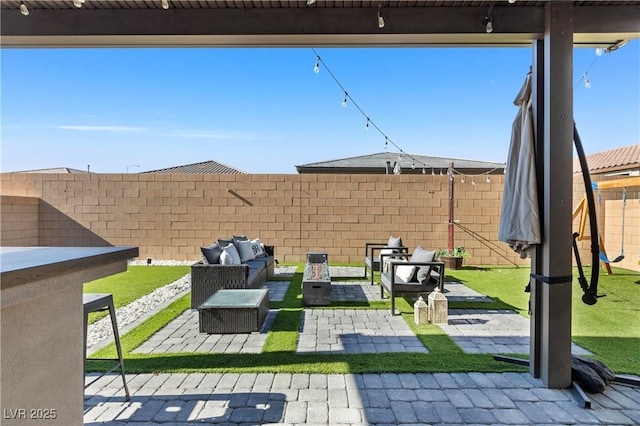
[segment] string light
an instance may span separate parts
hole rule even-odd
[[[461,182],[463,185],[465,182],[465,177],[466,176],[462,175],[460,183]]]
[[[167,0],[162,0],[161,4],[163,9],[167,10],[168,8],[169,10],[169,1]]]
[[[22,0],[20,3],[20,11],[22,15],[27,16],[29,15],[29,11],[26,5]]]
[[[508,0],[509,5],[510,4],[513,4],[517,1],[515,0]]]
[[[472,180],[472,185],[475,186],[476,184],[475,177],[473,177]]]
[[[389,144],[393,145],[400,153],[402,155],[409,157],[415,165],[426,169],[427,164],[407,153],[402,149],[392,140],[388,136],[365,112],[353,97],[349,95],[346,89],[337,78],[321,57],[316,50],[312,48],[312,51],[316,57],[314,72],[322,65],[324,69],[344,93],[344,97],[341,106],[346,107],[348,102],[352,104],[362,115],[366,120],[364,128],[367,132],[371,127],[380,133],[385,139],[384,149],[387,150],[389,148]]]
[[[381,11],[382,7],[382,3],[380,3],[379,6],[377,15],[378,27],[381,29],[385,27],[385,21],[382,15]]]
[[[86,0],[73,0],[73,3],[76,8],[81,8],[85,1]]]
[[[316,4],[316,0],[307,0],[306,2],[307,6],[313,5],[315,2]]]
[[[610,53],[624,46],[629,42],[625,39],[621,39],[612,45],[605,48],[595,48],[595,56],[591,63],[578,81],[575,86],[574,89],[578,87],[581,82],[584,82],[585,88],[589,89],[592,85],[588,77],[588,73],[599,58],[605,53]]]
[[[491,5],[488,10],[483,20],[483,24],[485,25],[485,29],[486,33],[492,33],[493,31],[492,15],[493,5]]]
[[[314,73],[318,74],[320,70],[319,65],[320,67],[320,59],[318,55],[313,69]]]
[[[426,170],[423,166],[422,171],[423,176],[425,173],[426,175]]]
[[[433,168],[432,167],[432,172],[431,173],[432,177],[435,177],[435,173]]]
[[[415,161],[412,161],[412,167],[411,165],[412,169],[415,169],[416,168],[415,163]]]
[[[489,175],[487,175],[486,180],[487,183],[490,183],[491,181]]]

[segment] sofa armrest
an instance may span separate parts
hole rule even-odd
[[[201,262],[191,265],[191,307],[196,308],[217,291],[221,289],[242,289],[247,288],[247,279],[249,275],[249,265],[245,264],[237,265],[206,265]]]

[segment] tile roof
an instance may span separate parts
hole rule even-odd
[[[599,174],[626,171],[640,171],[640,144],[636,144],[587,155],[587,162],[590,174]],[[577,157],[576,156],[573,167],[574,173],[581,173],[581,168]]]
[[[247,174],[245,172],[222,163],[211,160],[208,161],[167,168],[142,172],[143,173],[157,173],[190,174]]]
[[[502,174],[505,164],[501,163],[473,160],[429,156],[414,154],[404,154],[399,158],[399,153],[389,152],[372,154],[294,166],[299,173],[362,173],[385,174],[388,161],[392,166],[399,160],[403,173],[422,173],[424,168],[428,173],[446,171],[450,163],[454,162],[454,168],[459,172],[467,174],[493,172]]]

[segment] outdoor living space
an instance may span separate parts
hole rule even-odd
[[[545,390],[541,380],[532,378],[525,368],[492,359],[494,354],[527,358],[529,351],[529,323],[526,312],[526,296],[520,283],[528,274],[528,267],[477,268],[472,266],[447,273],[445,288],[449,307],[449,323],[415,325],[413,311],[414,298],[398,298],[399,316],[390,315],[388,298],[381,299],[377,282],[373,287],[359,265],[331,265],[331,305],[320,307],[302,304],[302,275],[304,264],[279,265],[268,284],[271,311],[260,332],[233,334],[198,333],[198,312],[189,308],[188,285],[145,317],[123,326],[128,384],[132,395],[131,402],[124,401],[122,382],[116,374],[102,378],[85,390],[85,424],[135,424],[139,422],[186,424],[203,422],[241,424],[397,424],[406,423],[501,424],[506,423],[529,424],[597,423],[636,424],[640,405],[640,390],[612,383],[603,394],[590,394],[592,410],[585,410],[570,390]],[[618,305],[629,293],[617,294],[618,290],[640,276],[617,270],[610,284],[612,305]],[[592,355],[586,347],[594,343],[589,337],[577,338],[572,348],[573,354]],[[624,365],[626,374],[640,371],[637,360],[621,360],[610,366],[615,369]],[[99,348],[111,341],[108,337],[92,346],[99,356],[107,356],[114,347]],[[148,270],[162,266],[143,266],[141,261],[134,269]],[[502,287],[491,284],[498,277],[504,281]],[[92,362],[90,371],[101,367]],[[98,373],[88,372],[88,380]]]

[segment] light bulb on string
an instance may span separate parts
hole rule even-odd
[[[415,163],[415,161],[412,161],[412,169],[415,169],[416,168]]]
[[[515,0],[508,0],[509,5],[510,4],[513,4],[517,1]]]
[[[426,175],[426,170],[423,166],[422,171],[423,176],[425,173]]]
[[[595,51],[596,56],[599,57],[603,55],[604,52],[605,54],[605,49],[601,48],[596,48]]]
[[[482,23],[485,25],[485,29],[486,33],[491,33],[493,32],[492,13],[493,6],[490,6],[488,10],[487,9],[487,13],[483,19]]]
[[[476,185],[475,178],[474,176],[472,179],[472,185],[475,186]]]
[[[348,99],[348,94],[345,90],[344,94],[344,98],[342,102],[342,107],[346,108]]]
[[[493,31],[493,25],[491,20],[489,20],[486,24],[486,33],[492,33]]]
[[[29,15],[29,11],[25,3],[21,1],[20,6],[20,11],[22,15],[27,16]]]
[[[388,146],[388,139],[385,135],[385,142],[384,149],[387,150]]]
[[[461,182],[463,185],[465,182],[465,177],[466,176],[462,175],[460,183]]]
[[[431,175],[434,176],[435,176],[435,172],[433,167],[432,170]]]
[[[73,0],[73,3],[76,8],[81,8],[83,3],[85,3],[81,0]]]
[[[365,131],[368,131],[369,130],[369,126],[370,120],[367,116],[367,120],[365,126]]]
[[[490,183],[491,181],[489,175],[487,175],[486,180],[487,183]]]
[[[443,172],[441,168],[440,171],[440,176],[443,176]]]
[[[588,77],[588,75],[586,72],[583,74],[583,78],[585,86],[587,89],[591,88],[591,83]]]
[[[313,69],[314,73],[318,74],[320,70],[319,67],[320,63],[320,57],[318,56]]]
[[[167,0],[162,0],[162,8],[166,10],[170,9],[169,8],[169,1]]]
[[[306,4],[308,5],[306,6],[314,5],[312,4],[316,3],[316,0],[307,0]]]
[[[380,3],[379,6],[377,17],[378,22],[378,26],[380,29],[384,28],[385,24],[385,21],[381,13],[382,3]]]

